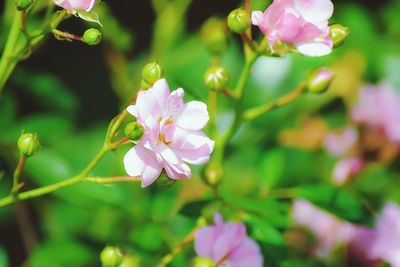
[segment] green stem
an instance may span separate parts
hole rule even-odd
[[[0,199],[0,208],[17,202],[23,200],[31,199],[51,193],[65,187],[73,185],[78,183],[84,181],[89,173],[104,156],[110,149],[104,145],[101,150],[97,154],[95,157],[83,171],[79,175],[75,176],[54,184],[35,189],[13,195]]]
[[[226,149],[226,147],[229,142],[239,128],[243,120],[243,94],[248,80],[250,75],[253,64],[258,57],[259,56],[249,49],[247,45],[245,45],[245,50],[246,60],[234,92],[236,97],[235,100],[235,115],[234,120],[230,127],[222,138],[216,144],[214,154],[214,158],[217,162],[221,163]]]
[[[14,172],[13,177],[13,184],[12,191],[11,191],[13,195],[17,194],[19,189],[20,189],[20,182],[19,184],[20,177],[24,167],[26,161],[26,157],[21,155],[18,161],[17,166]]]
[[[209,124],[211,136],[215,137],[216,139],[218,134],[216,125],[217,115],[217,109],[218,97],[217,92],[213,90],[209,90],[208,105],[209,115],[210,117]]]
[[[18,12],[14,15],[14,19],[10,30],[4,50],[2,56],[0,60],[0,96],[3,88],[4,88],[5,84],[9,77],[10,73],[8,70],[12,64],[14,60],[13,57],[13,53],[14,51],[19,38],[22,24],[21,16],[21,12],[16,11]]]
[[[272,110],[279,108],[288,104],[299,98],[303,93],[304,91],[304,84],[300,84],[295,90],[271,103],[268,103],[261,106],[250,109],[244,113],[243,118],[244,120],[249,121],[254,119]]]

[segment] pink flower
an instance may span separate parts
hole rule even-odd
[[[355,122],[367,124],[369,126],[382,130],[388,139],[393,142],[400,142],[400,124],[398,123],[400,120],[400,94],[395,91],[392,87],[387,84],[383,83],[377,86],[365,86],[361,91],[360,99],[352,109],[351,112],[351,117]]]
[[[342,185],[348,181],[351,178],[358,174],[363,169],[364,165],[364,161],[361,159],[353,157],[349,157],[351,158],[344,158],[337,162],[334,168],[333,175],[333,180],[334,184],[338,185]]]
[[[322,56],[331,53],[333,44],[329,34],[328,19],[333,15],[334,6],[330,0],[274,0],[264,13],[260,11],[254,11],[252,14],[252,23],[260,28],[267,38],[267,39],[272,50],[277,41],[281,41],[290,45],[295,46],[300,53],[309,56]]]
[[[327,257],[333,250],[335,248],[341,245],[349,243],[355,237],[355,226],[349,223],[342,221],[330,214],[316,207],[306,200],[296,200],[293,204],[292,213],[292,217],[297,225],[304,227],[311,231],[318,239],[318,244],[315,253],[320,257]]]
[[[170,93],[169,87],[165,79],[157,81],[149,90],[139,92],[136,104],[128,107],[128,112],[137,118],[137,122],[143,126],[144,130],[144,134],[139,143],[130,150],[126,155],[124,159],[124,164],[126,172],[132,176],[141,176],[142,180],[142,188],[152,184],[160,175],[163,168],[169,176],[172,180],[191,178],[191,170],[186,163],[195,164],[202,164],[207,162],[214,147],[214,141],[210,140],[201,130],[205,126],[209,119],[207,107],[204,103],[196,101],[192,101],[185,104],[183,101],[184,91],[180,88]]]
[[[86,10],[84,11],[90,12],[94,6],[96,2],[96,0],[53,0],[55,4],[69,11],[82,10]]]
[[[332,154],[337,157],[341,157],[345,156],[354,145],[356,142],[358,137],[357,133],[355,129],[351,127],[346,127],[342,132],[338,133],[330,133],[326,136],[325,141],[325,146],[328,151]]]
[[[247,236],[245,226],[242,224],[238,224],[230,222],[224,223],[220,214],[215,214],[215,225],[201,228],[197,232],[195,238],[195,250],[198,256],[202,258],[207,258],[212,260],[219,267],[227,266],[232,267],[262,267],[263,263],[263,259],[258,244]]]
[[[400,267],[400,206],[393,203],[390,203],[385,206],[381,215],[378,219],[376,230],[376,238],[374,242],[370,252],[370,256],[374,258],[378,258],[383,260],[392,265],[390,267]]]

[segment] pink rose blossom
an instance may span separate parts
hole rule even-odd
[[[53,0],[55,4],[69,11],[82,10],[89,12],[91,11],[94,6],[96,2],[96,0]]]
[[[383,260],[390,264],[391,267],[400,267],[400,206],[393,203],[390,203],[385,206],[381,215],[378,219],[376,230],[376,238],[374,242],[370,252],[370,256],[374,258],[378,258]]]
[[[260,28],[267,38],[267,39],[272,50],[277,41],[281,41],[288,44],[295,46],[300,53],[309,56],[322,56],[331,53],[333,45],[330,35],[330,31],[328,25],[328,21],[332,15],[334,8],[333,3],[329,0],[274,0],[264,13],[260,11],[254,11],[252,14],[252,23]]]
[[[361,91],[360,99],[352,109],[351,112],[351,117],[355,122],[367,124],[367,125],[381,130],[391,142],[400,142],[400,94],[388,84],[383,83],[377,86],[365,86]]]
[[[328,151],[333,155],[337,157],[341,157],[345,156],[354,145],[356,142],[358,137],[357,133],[355,129],[351,127],[346,127],[342,132],[338,133],[330,133],[326,136],[325,141],[325,146]]]
[[[334,168],[333,173],[333,180],[334,184],[338,185],[342,185],[346,183],[349,179],[360,173],[364,166],[364,161],[361,159],[353,157],[349,157],[351,158],[344,158],[337,162]]]
[[[212,260],[219,267],[229,266],[230,267],[263,267],[263,259],[258,244],[247,236],[245,226],[242,224],[238,224],[230,222],[224,223],[220,214],[215,214],[215,225],[201,228],[197,232],[195,238],[195,250],[197,255],[202,258],[207,258]]]
[[[318,244],[315,252],[318,257],[326,257],[338,246],[346,244],[354,238],[355,234],[355,226],[349,223],[342,221],[330,214],[316,207],[306,200],[296,200],[293,204],[292,213],[292,217],[297,225],[304,227],[311,231],[318,239]]]
[[[180,88],[170,93],[169,87],[165,79],[161,79],[154,84],[151,88],[146,91],[139,92],[136,103],[137,104],[127,107],[128,112],[137,118],[137,122],[143,126],[144,130],[144,134],[139,143],[130,150],[126,155],[124,159],[124,164],[126,172],[132,176],[141,176],[142,180],[142,188],[152,184],[160,175],[163,168],[170,179],[185,179],[191,177],[191,170],[186,163],[195,164],[202,164],[207,162],[214,147],[214,141],[210,140],[201,130],[205,126],[209,119],[207,107],[204,103],[196,101],[192,101],[185,104],[183,101],[184,91]]]

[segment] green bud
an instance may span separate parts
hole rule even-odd
[[[212,162],[203,169],[202,176],[203,181],[207,184],[211,186],[215,186],[219,184],[222,181],[224,173],[223,166],[222,168],[221,164],[214,163]]]
[[[146,90],[152,87],[152,84],[147,83],[146,81],[142,79],[141,82],[141,88],[144,90]]]
[[[245,32],[251,25],[250,17],[248,13],[242,8],[240,8],[233,10],[228,16],[227,23],[229,28],[234,32],[240,34]]]
[[[164,188],[172,187],[176,182],[176,180],[170,179],[167,175],[163,174],[157,179],[155,183],[157,187]]]
[[[205,258],[196,258],[195,261],[195,267],[216,267],[216,265],[211,259]]]
[[[157,61],[154,61],[144,66],[143,70],[142,71],[142,78],[144,82],[150,85],[154,84],[157,81],[161,79],[164,75],[163,69]]]
[[[222,89],[228,85],[229,81],[229,75],[227,71],[224,68],[220,67],[211,67],[206,72],[204,77],[206,86],[210,88],[210,89],[217,90]]]
[[[132,141],[136,141],[140,139],[142,137],[144,133],[144,129],[142,125],[141,125],[137,122],[131,122],[127,124],[124,131],[126,136]]]
[[[224,19],[213,17],[211,17],[204,23],[201,29],[200,33],[200,37],[202,41],[210,52],[217,55],[222,53],[226,51],[228,46],[227,45],[227,37],[226,24]]]
[[[333,47],[336,48],[341,46],[347,38],[350,32],[348,27],[343,26],[339,24],[335,24],[330,26],[330,36],[333,42]]]
[[[90,28],[85,31],[83,36],[82,39],[83,42],[89,45],[96,45],[100,43],[102,39],[102,35],[100,31],[99,30],[94,28]]]
[[[110,246],[106,246],[102,251],[100,255],[100,259],[103,267],[118,267],[120,263],[121,264],[123,256],[119,248],[117,247]]]
[[[15,2],[14,2],[16,7],[18,11],[25,11],[33,4],[33,0],[15,0]]]
[[[32,156],[38,152],[41,146],[38,137],[36,133],[23,133],[19,138],[17,143],[20,155],[23,156],[28,157]]]
[[[136,257],[132,256],[126,256],[128,257],[124,257],[124,259],[123,259],[121,264],[117,267],[139,267],[139,261]]]
[[[334,78],[334,77],[333,73],[329,70],[325,68],[321,68],[321,69],[316,70],[310,74],[307,80],[306,84],[306,88],[310,93],[319,94],[325,92],[329,87]]]

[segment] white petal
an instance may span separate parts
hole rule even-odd
[[[257,26],[262,24],[263,20],[263,12],[259,11],[253,11],[251,15],[251,18],[252,24]]]
[[[175,119],[175,123],[180,127],[184,129],[195,130],[199,130],[203,128],[208,123],[209,117],[206,104],[202,102],[196,101],[191,101],[186,104],[182,109]]]
[[[320,56],[324,56],[330,54],[332,51],[332,46],[324,42],[320,42],[316,41],[316,42],[305,43],[297,45],[297,50],[304,55],[314,57]]]
[[[320,23],[328,20],[332,17],[334,9],[333,3],[329,0],[293,0],[296,9],[302,16],[305,20],[316,25]]]
[[[137,107],[135,105],[131,105],[127,107],[127,109],[128,113],[129,113],[134,116],[137,117],[139,116],[139,113]]]

